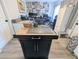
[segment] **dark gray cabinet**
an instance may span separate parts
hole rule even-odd
[[[24,54],[25,59],[48,59],[48,55],[49,55],[50,48],[52,41],[53,37],[51,36],[28,36],[24,37],[20,37],[19,40]],[[57,37],[59,36],[55,37],[55,38],[59,38]]]
[[[52,31],[52,29],[49,27],[44,25],[41,25],[35,28],[32,28],[28,30],[28,32],[25,31],[26,30],[20,29],[21,31],[19,31],[19,33],[18,32],[14,35],[14,38],[18,38],[18,40],[19,40],[24,54],[25,59],[48,59],[49,51],[50,51],[51,44],[53,39],[58,39],[58,36],[57,33],[55,31]],[[24,32],[23,31],[24,31]],[[22,33],[23,32],[23,33]]]

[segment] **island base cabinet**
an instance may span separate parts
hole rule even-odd
[[[29,40],[22,38],[24,39],[19,39],[21,45],[24,55],[25,59],[48,59],[48,57],[49,53],[52,40],[44,39],[39,39],[41,40],[35,39],[31,40],[33,39],[27,39]]]

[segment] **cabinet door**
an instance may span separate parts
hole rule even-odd
[[[12,39],[12,37],[10,29],[7,21],[6,20],[5,16],[2,9],[1,4],[0,6],[0,48],[3,48],[10,39]]]
[[[35,50],[34,43],[35,41],[29,38],[23,38],[18,40],[20,40],[20,43],[25,57],[25,58],[30,57],[36,57],[35,54]]]
[[[43,57],[48,58],[49,53],[51,44],[52,42],[52,40],[45,39],[47,40],[43,39],[42,40],[38,40],[38,55],[39,57]]]

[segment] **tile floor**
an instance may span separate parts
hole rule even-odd
[[[18,40],[14,39],[12,40],[7,44],[3,50],[2,54],[1,52],[0,55],[0,59],[24,59],[23,53],[22,52],[21,47]],[[61,44],[59,41],[61,41],[59,40],[63,41],[63,39],[59,39],[57,40],[53,40],[52,43],[49,56],[49,59],[76,59],[76,57],[71,54],[65,47],[64,48],[62,44],[64,43]]]

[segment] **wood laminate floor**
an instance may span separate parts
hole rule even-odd
[[[14,39],[12,40],[7,44],[3,50],[2,54],[1,52],[0,55],[0,59],[24,59],[24,58],[21,47],[18,40]],[[70,53],[63,45],[63,44],[60,43],[59,40],[63,41],[62,39],[58,39],[58,40],[53,40],[52,43],[49,56],[49,59],[76,59],[76,57],[71,54]]]

